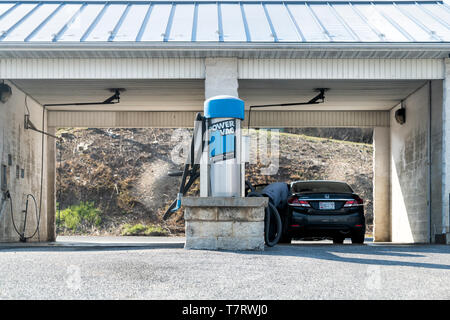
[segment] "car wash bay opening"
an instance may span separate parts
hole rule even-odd
[[[398,2],[244,1],[197,2],[57,1],[32,2],[24,1],[0,1],[0,99],[2,214],[0,218],[0,242],[18,241],[5,202],[9,191],[19,222],[29,193],[35,196],[42,216],[28,216],[29,233],[40,220],[39,232],[29,241],[55,241],[55,170],[56,162],[55,139],[24,127],[26,114],[36,129],[53,134],[58,127],[169,127],[192,127],[196,112],[202,111],[204,100],[217,95],[232,95],[244,99],[247,109],[251,105],[307,101],[316,94],[315,88],[327,88],[325,103],[319,105],[265,108],[252,110],[251,127],[266,128],[327,127],[361,127],[374,129],[374,240],[382,242],[411,243],[449,243],[450,157],[450,9],[441,1]],[[49,104],[101,101],[111,96],[113,88],[123,88],[118,104],[93,105],[45,106]]]

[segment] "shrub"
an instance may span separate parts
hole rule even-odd
[[[67,229],[74,231],[78,230],[84,226],[99,226],[101,222],[101,210],[95,207],[94,202],[82,202],[77,205],[73,205],[61,211],[59,217],[59,223]]]
[[[164,236],[168,234],[167,230],[164,229],[159,226],[152,225],[148,226],[141,224],[132,225],[128,224],[124,224],[122,232],[121,235],[124,236]]]

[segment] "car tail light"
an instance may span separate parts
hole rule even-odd
[[[299,199],[295,197],[291,197],[293,198],[288,199],[288,204],[292,206],[305,207],[311,207],[309,203],[310,202],[308,202],[304,200],[299,200]]]
[[[362,206],[363,204],[363,199],[362,199],[359,197],[355,198],[357,199],[347,201],[344,205],[344,207],[353,207]]]

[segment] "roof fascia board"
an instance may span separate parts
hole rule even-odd
[[[194,51],[205,49],[210,50],[216,49],[221,50],[252,49],[258,50],[262,49],[275,50],[281,50],[285,49],[296,50],[311,50],[318,49],[325,50],[329,49],[354,50],[354,49],[365,50],[450,50],[450,42],[421,42],[407,43],[403,42],[379,43],[374,42],[370,43],[331,42],[321,43],[287,43],[279,42],[275,43],[223,42],[197,42],[193,43],[189,41],[185,42],[139,42],[130,44],[130,42],[82,42],[84,43],[76,42],[53,43],[45,42],[14,42],[2,43],[0,50],[23,50],[27,51],[44,50],[77,50],[81,51],[100,50],[104,49],[109,50],[121,50],[125,49],[131,51],[143,49],[147,50],[155,49],[162,50],[160,49],[175,50],[180,49]]]

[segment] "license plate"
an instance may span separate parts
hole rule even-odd
[[[335,203],[333,202],[319,202],[319,209],[322,210],[334,210],[335,208]]]

